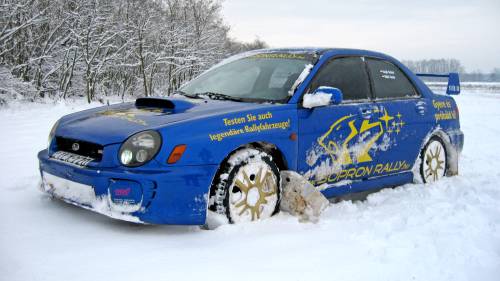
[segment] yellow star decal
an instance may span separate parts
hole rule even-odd
[[[384,109],[384,114],[383,116],[379,118],[379,120],[384,121],[386,125],[386,128],[389,127],[389,121],[394,119],[395,118],[389,115],[388,114],[386,109]]]
[[[402,115],[398,112],[398,114],[396,116],[399,118],[397,119],[401,119]]]

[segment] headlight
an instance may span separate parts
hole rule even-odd
[[[155,157],[159,150],[162,142],[161,137],[159,133],[155,131],[144,131],[131,136],[123,143],[120,149],[119,154],[119,158],[122,165],[130,167],[135,167],[140,166],[146,163]]]
[[[56,121],[52,128],[51,129],[51,130],[48,137],[48,149],[50,149],[50,146],[53,139],[55,135],[55,132],[58,126],[59,122],[59,121],[60,120]]]

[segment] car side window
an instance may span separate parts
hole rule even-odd
[[[366,61],[373,85],[373,88],[375,96],[380,99],[413,97],[418,95],[416,90],[407,77],[397,66],[387,61],[367,58]]]
[[[318,87],[323,86],[335,87],[341,90],[343,94],[343,100],[348,101],[365,100],[369,98],[370,94],[370,89],[368,77],[363,61],[361,57],[344,57],[342,58],[335,58],[328,62],[321,68],[312,81],[309,92],[314,92]]]

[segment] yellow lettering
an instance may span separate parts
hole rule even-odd
[[[246,121],[247,120],[243,117],[238,117],[240,118],[231,118],[233,119],[224,118],[223,121],[225,126],[230,126],[245,123]]]
[[[361,177],[365,175],[367,170],[366,171],[366,167],[362,167],[358,168],[355,175],[357,179],[358,178]]]
[[[368,176],[372,174],[373,169],[373,165],[365,167],[366,171],[366,173]]]
[[[350,168],[347,173],[346,179],[354,179],[355,177],[356,172],[356,168]]]
[[[258,119],[261,120],[271,119],[272,117],[272,113],[270,112],[268,112],[264,114],[259,114],[259,115]]]
[[[340,180],[344,179],[347,175],[347,170],[342,170],[338,175],[338,180]]]

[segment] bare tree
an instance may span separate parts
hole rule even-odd
[[[13,75],[32,84],[37,89],[35,94],[26,95],[26,99],[49,98],[85,97],[88,102],[105,96],[118,95],[123,98],[127,95],[142,96],[170,94],[181,85],[220,60],[233,53],[267,46],[264,42],[258,39],[251,43],[241,43],[228,37],[229,27],[224,24],[221,13],[221,6],[219,0],[90,0],[86,1],[72,0],[2,0],[0,4],[0,65],[8,67]]]

